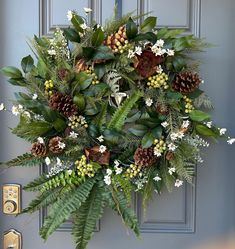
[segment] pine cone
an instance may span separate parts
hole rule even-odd
[[[156,111],[161,114],[164,115],[168,115],[169,113],[169,111],[168,106],[162,104],[158,104],[156,108]]]
[[[86,60],[84,59],[79,59],[76,64],[75,67],[75,72],[80,73],[78,72],[84,71],[88,69],[88,65],[86,64]]]
[[[33,156],[38,157],[45,157],[47,154],[47,149],[45,144],[43,143],[36,142],[32,144],[31,153]]]
[[[63,141],[61,137],[57,136],[58,137],[51,138],[49,142],[49,150],[54,154],[59,154],[64,150],[65,144],[61,141]]]
[[[62,113],[67,117],[69,117],[73,116],[77,114],[77,109],[75,104],[74,104],[72,99],[71,96],[67,95],[64,95],[58,92],[55,92],[50,98],[49,102],[49,106],[54,110],[56,110]]]
[[[177,75],[175,80],[173,83],[173,89],[176,91],[183,93],[189,93],[194,91],[198,87],[201,82],[201,80],[198,74],[197,73],[189,72],[182,72]]]
[[[96,146],[94,147],[85,149],[85,154],[88,159],[98,163],[101,165],[109,165],[110,155],[110,151],[106,151],[102,153],[99,151],[100,147],[101,146]]]
[[[125,45],[125,41],[127,41],[126,30],[125,26],[121,26],[116,33],[112,34],[109,36],[107,38],[104,42],[104,45],[108,46],[114,53],[118,52],[118,48],[119,48]]]
[[[150,167],[158,161],[158,158],[154,155],[154,151],[153,147],[145,148],[138,147],[135,152],[134,155],[134,160],[136,165],[143,167]]]

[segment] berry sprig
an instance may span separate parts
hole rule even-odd
[[[91,163],[87,163],[87,159],[85,155],[83,155],[80,160],[76,160],[75,163],[75,165],[77,169],[77,173],[78,175],[83,177],[86,176],[90,177],[94,177],[96,170],[95,170],[93,165]]]
[[[165,89],[165,90],[169,88],[169,85],[167,83],[168,79],[168,75],[165,73],[163,72],[152,76],[148,78],[148,83],[146,84],[150,87],[148,88],[161,88]]]
[[[45,95],[48,96],[52,96],[53,93],[53,89],[54,85],[52,80],[46,80],[44,84],[45,90]]]

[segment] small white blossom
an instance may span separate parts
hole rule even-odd
[[[35,92],[35,94],[33,94],[32,99],[35,100],[39,97],[38,96]]]
[[[91,10],[93,9],[86,7],[83,8],[86,14],[87,14],[93,11]]]
[[[139,55],[143,54],[142,53],[142,48],[139,46],[138,45],[135,49],[135,53]]]
[[[100,153],[104,153],[106,151],[107,147],[103,145],[100,145],[99,150]]]
[[[163,70],[161,66],[162,65],[158,65],[156,72],[159,74],[163,72]]]
[[[5,110],[5,106],[4,103],[1,103],[0,106],[0,111],[1,111]]]
[[[60,157],[59,159],[57,156],[56,161],[57,166],[62,166],[62,161],[61,163]]]
[[[110,175],[105,175],[104,178],[104,182],[107,184],[105,185],[110,185],[111,183],[111,179]]]
[[[171,176],[176,170],[176,168],[174,167],[172,167],[168,169],[168,172]]]
[[[182,128],[188,128],[190,124],[190,121],[188,120],[184,120],[182,124]]]
[[[71,131],[69,135],[70,138],[76,139],[78,137],[78,133],[76,133],[73,131]]]
[[[153,100],[151,98],[147,98],[145,101],[145,104],[149,107],[153,104]]]
[[[122,173],[123,169],[122,168],[118,166],[114,166],[116,175],[118,175]]]
[[[23,108],[23,106],[21,105],[15,106],[13,105],[11,110],[13,115],[17,116],[22,112]]]
[[[48,54],[52,56],[56,55],[56,51],[53,49],[49,49],[48,52]]]
[[[133,58],[135,55],[134,51],[130,49],[128,51],[128,56],[126,57],[130,58]]]
[[[161,127],[162,126],[165,128],[170,124],[166,121],[165,121],[161,123]]]
[[[31,117],[31,115],[28,111],[24,111],[23,114],[25,116],[29,118]]]
[[[168,144],[168,147],[169,151],[175,151],[177,147],[177,146],[172,143]]]
[[[99,142],[103,142],[104,140],[104,136],[102,135],[98,137],[97,138],[97,139]]]
[[[70,169],[66,171],[69,173],[67,174],[71,175],[73,171]]]
[[[49,157],[46,157],[45,160],[45,162],[47,166],[51,164],[51,161]]]
[[[66,144],[60,141],[59,140],[58,146],[60,149],[64,149],[66,146]]]
[[[177,179],[175,183],[175,187],[179,187],[183,185],[183,181],[178,179]]]
[[[208,128],[212,128],[212,121],[208,122],[205,123]]]
[[[226,128],[223,128],[219,129],[219,131],[221,136],[225,134],[227,130]]]
[[[87,23],[84,23],[79,26],[84,30],[85,30],[89,27],[85,24]]]
[[[120,164],[118,160],[114,160],[114,163],[115,167],[118,167]]]
[[[160,157],[162,153],[161,152],[158,148],[154,147],[154,154],[155,156]]]
[[[68,9],[67,16],[68,21],[72,21],[71,20],[73,16],[73,11],[69,10]]]
[[[184,133],[180,131],[177,133],[178,138],[181,139],[184,137]]]
[[[172,141],[173,141],[177,140],[178,136],[178,133],[174,133],[174,132],[170,134],[170,137]]]
[[[162,178],[157,175],[153,178],[154,181],[158,181],[157,182],[162,180]]]
[[[166,52],[166,50],[159,47],[153,46],[151,49],[153,53],[157,56],[161,56],[165,54],[164,53]]]
[[[104,27],[99,24],[97,24],[97,30],[99,28],[103,31],[104,31]]]
[[[44,139],[42,137],[38,137],[37,139],[38,143],[43,144],[44,144]]]
[[[228,144],[233,145],[231,144],[235,143],[235,138],[229,138],[227,141]]]
[[[169,49],[168,48],[166,52],[168,56],[174,56],[175,52],[174,50]]]
[[[106,171],[107,175],[111,176],[110,175],[112,174],[112,170],[111,169],[107,169]]]
[[[163,47],[164,45],[164,40],[160,39],[156,41],[158,42],[155,43],[155,46],[159,47]]]

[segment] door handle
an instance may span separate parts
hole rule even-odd
[[[11,229],[9,230],[4,233],[3,244],[3,249],[21,249],[22,247],[22,237],[21,233],[20,233],[17,231],[13,229]]]

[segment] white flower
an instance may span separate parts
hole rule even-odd
[[[114,160],[114,163],[115,167],[118,167],[120,164],[118,160]]]
[[[29,118],[31,117],[31,115],[28,111],[24,111],[23,114],[25,116]]]
[[[106,172],[109,177],[112,173],[112,170],[111,169],[107,169]]]
[[[172,167],[168,169],[168,172],[171,176],[176,170],[176,168],[174,167]]]
[[[87,14],[93,11],[91,10],[93,9],[86,7],[83,8],[86,14]]]
[[[57,157],[56,159],[57,163],[56,161],[57,166],[62,166],[62,162],[61,162],[60,158]]]
[[[153,180],[158,182],[159,181],[163,179],[157,175],[153,178]]]
[[[73,16],[73,11],[69,10],[68,9],[67,16],[68,21],[72,21],[71,20]]]
[[[69,135],[70,138],[76,139],[78,136],[78,134],[73,131],[71,131]]]
[[[142,53],[142,48],[139,46],[138,45],[135,49],[135,53],[139,55],[143,54]]]
[[[126,57],[130,58],[133,58],[135,55],[134,51],[130,49],[128,51],[128,56]]]
[[[153,100],[151,98],[147,98],[145,101],[145,104],[149,107],[153,104]]]
[[[66,144],[60,141],[59,140],[58,146],[60,149],[64,149],[66,146]]]
[[[116,175],[118,175],[122,173],[123,169],[122,168],[118,166],[114,166]]]
[[[154,45],[158,47],[163,47],[164,45],[164,40],[160,39],[158,40],[157,41]]]
[[[84,30],[85,30],[89,27],[85,24],[87,23],[84,23],[79,26]]]
[[[172,143],[171,143],[169,144],[168,145],[168,149],[171,151],[176,151],[174,150],[178,147]]]
[[[48,52],[48,54],[52,56],[56,55],[56,51],[53,49],[49,49]]]
[[[49,157],[46,157],[45,160],[45,162],[47,166],[50,165],[51,161]]]
[[[97,24],[97,30],[99,28],[103,31],[104,31],[104,27],[99,24]]]
[[[35,94],[33,94],[32,99],[35,100],[39,97],[38,96],[35,92]]]
[[[13,115],[17,116],[22,112],[23,108],[23,106],[21,105],[15,106],[13,105],[11,110]]]
[[[205,123],[208,128],[212,128],[212,121],[208,122]]]
[[[182,124],[182,128],[188,128],[190,124],[190,121],[188,120],[184,120]]]
[[[173,141],[177,140],[178,136],[178,133],[171,133],[170,136],[171,140]]]
[[[161,72],[162,74],[163,70],[161,66],[162,65],[158,65],[156,72],[160,74]]]
[[[97,138],[97,139],[99,142],[103,142],[104,140],[104,136],[102,135],[98,137]]]
[[[109,175],[105,175],[107,176],[104,176],[104,182],[107,184],[105,185],[110,185],[111,183],[111,177]]]
[[[153,53],[157,56],[162,56],[166,51],[166,50],[154,45],[154,47],[153,45],[151,49]]]
[[[227,141],[228,144],[233,145],[231,144],[235,143],[235,138],[229,138]]]
[[[73,171],[70,169],[66,171],[69,173],[67,174],[71,175]]]
[[[37,139],[38,143],[43,144],[44,144],[44,139],[42,137],[38,137]]]
[[[168,48],[166,52],[168,56],[174,56],[175,52],[174,50],[169,49]]]
[[[223,128],[219,129],[219,131],[221,136],[225,134],[227,130],[226,128]]]
[[[178,138],[181,139],[184,137],[184,133],[180,131],[177,133]]]
[[[158,157],[162,156],[161,155],[161,152],[158,148],[154,147],[154,155]]]
[[[201,84],[204,84],[204,80],[201,80]]]
[[[106,151],[107,147],[103,145],[100,145],[99,150],[100,153],[104,153]]]
[[[183,185],[183,181],[178,179],[177,179],[175,183],[175,187],[179,187]]]
[[[164,122],[162,122],[161,125],[165,128],[170,124],[166,121]]]
[[[0,111],[1,111],[5,110],[5,106],[4,103],[1,103],[0,106]]]

